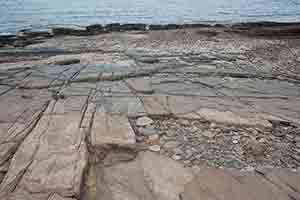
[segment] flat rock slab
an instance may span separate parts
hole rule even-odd
[[[91,130],[91,142],[93,146],[99,146],[107,144],[126,145],[130,145],[135,144],[135,134],[131,126],[127,117],[126,116],[118,115],[112,115],[102,110],[95,112],[93,123]]]
[[[142,200],[140,199],[149,200],[180,200],[179,194],[184,191],[184,185],[193,179],[193,172],[189,169],[185,168],[180,164],[168,158],[165,158],[154,153],[149,152],[145,152],[139,154],[135,160],[130,162],[117,164],[110,167],[98,168],[96,174],[101,177],[98,181],[96,189],[94,191],[98,200]]]
[[[73,113],[65,115],[44,115],[32,132],[28,135],[24,141],[19,147],[11,162],[9,169],[0,186],[0,193],[1,199],[9,198],[7,199],[46,200],[52,195],[56,194],[62,198],[74,197],[78,197],[80,193],[80,187],[84,168],[86,167],[87,161],[87,151],[84,139],[85,136],[83,131],[79,129],[79,125],[81,117],[81,113]]]
[[[299,172],[294,172],[282,169],[274,170],[266,169],[264,174],[252,172],[242,172],[234,170],[216,169],[209,168],[200,170],[195,179],[186,185],[184,193],[182,195],[182,200],[197,200],[201,199],[206,200],[237,200],[244,199],[248,200],[269,199],[279,200],[299,199],[299,192],[298,188],[294,188],[296,182],[299,186],[300,181],[299,176]]]

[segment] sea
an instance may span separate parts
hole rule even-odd
[[[300,0],[0,0],[0,34],[14,34],[18,31],[24,29],[44,29],[55,26],[84,26],[92,24],[125,23],[167,24],[172,23],[180,24],[187,23],[226,23],[251,22],[264,21],[287,22],[300,22]]]

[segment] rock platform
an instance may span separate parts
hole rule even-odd
[[[146,200],[252,199],[300,199],[300,69],[300,39],[289,34],[272,37],[268,35],[248,35],[222,27],[197,27],[172,30],[138,30],[140,24],[135,31],[116,32],[85,36],[64,35],[48,38],[22,48],[7,46],[0,48],[0,199],[15,200]],[[91,30],[96,31],[100,26],[92,26]]]

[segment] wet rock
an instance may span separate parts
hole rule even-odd
[[[145,31],[146,29],[146,24],[138,23],[134,24],[124,24],[120,25],[120,30],[125,31]]]
[[[117,32],[121,31],[121,24],[119,23],[110,23],[112,24],[107,24],[105,27],[105,31],[112,32]]]
[[[150,125],[154,122],[153,121],[151,118],[144,116],[145,117],[141,117],[137,119],[136,124],[138,126],[145,126]]]
[[[158,58],[148,57],[138,57],[140,58],[136,58],[136,60],[143,63],[152,64],[159,63],[160,62]]]
[[[208,28],[212,26],[208,24],[206,24],[195,23],[193,24],[183,24],[182,27],[185,28]]]
[[[39,37],[41,38],[45,38],[53,36],[52,35],[50,31],[41,31],[43,30],[37,31],[32,30],[28,29],[30,30],[22,30],[17,33],[17,36],[20,38],[29,38],[27,39],[32,38],[30,39]]]
[[[181,28],[183,26],[181,26],[177,24],[173,24],[161,25],[156,24],[154,25],[149,25],[149,30],[172,30]]]
[[[92,24],[94,25],[90,25],[86,27],[87,31],[90,33],[95,34],[104,33],[105,31],[104,25],[103,27],[101,24]]]
[[[55,65],[69,65],[76,64],[80,63],[80,59],[72,58],[68,59],[66,59],[58,60],[52,63]]]
[[[56,28],[52,28],[52,33],[57,36],[64,35],[68,35],[81,36],[85,36],[89,34],[86,29],[82,29],[78,28],[78,29],[73,28],[61,27],[54,27]]]

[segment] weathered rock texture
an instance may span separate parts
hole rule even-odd
[[[0,48],[0,199],[53,200],[88,200],[103,199],[107,200],[130,199],[184,200],[205,199],[299,199],[299,193],[300,139],[299,126],[300,112],[299,39],[292,37],[287,40],[248,36],[230,31],[226,27],[210,28],[199,26],[191,28],[168,25],[164,27],[152,26],[151,30],[163,28],[169,31],[144,31],[145,25],[123,25],[121,30],[133,29],[137,31],[86,36],[86,30],[56,29],[55,34],[65,34],[71,32],[77,36],[48,37],[42,42],[22,48]],[[272,168],[249,173],[234,170],[204,169],[203,158],[209,163],[219,167],[231,167],[246,170],[265,167],[266,162]],[[120,30],[121,25],[113,24],[105,26],[92,26],[88,29],[93,33]],[[248,159],[247,155],[252,155],[251,160],[240,160],[243,165],[229,164],[239,159]],[[282,169],[274,170],[273,167],[294,169]]]

